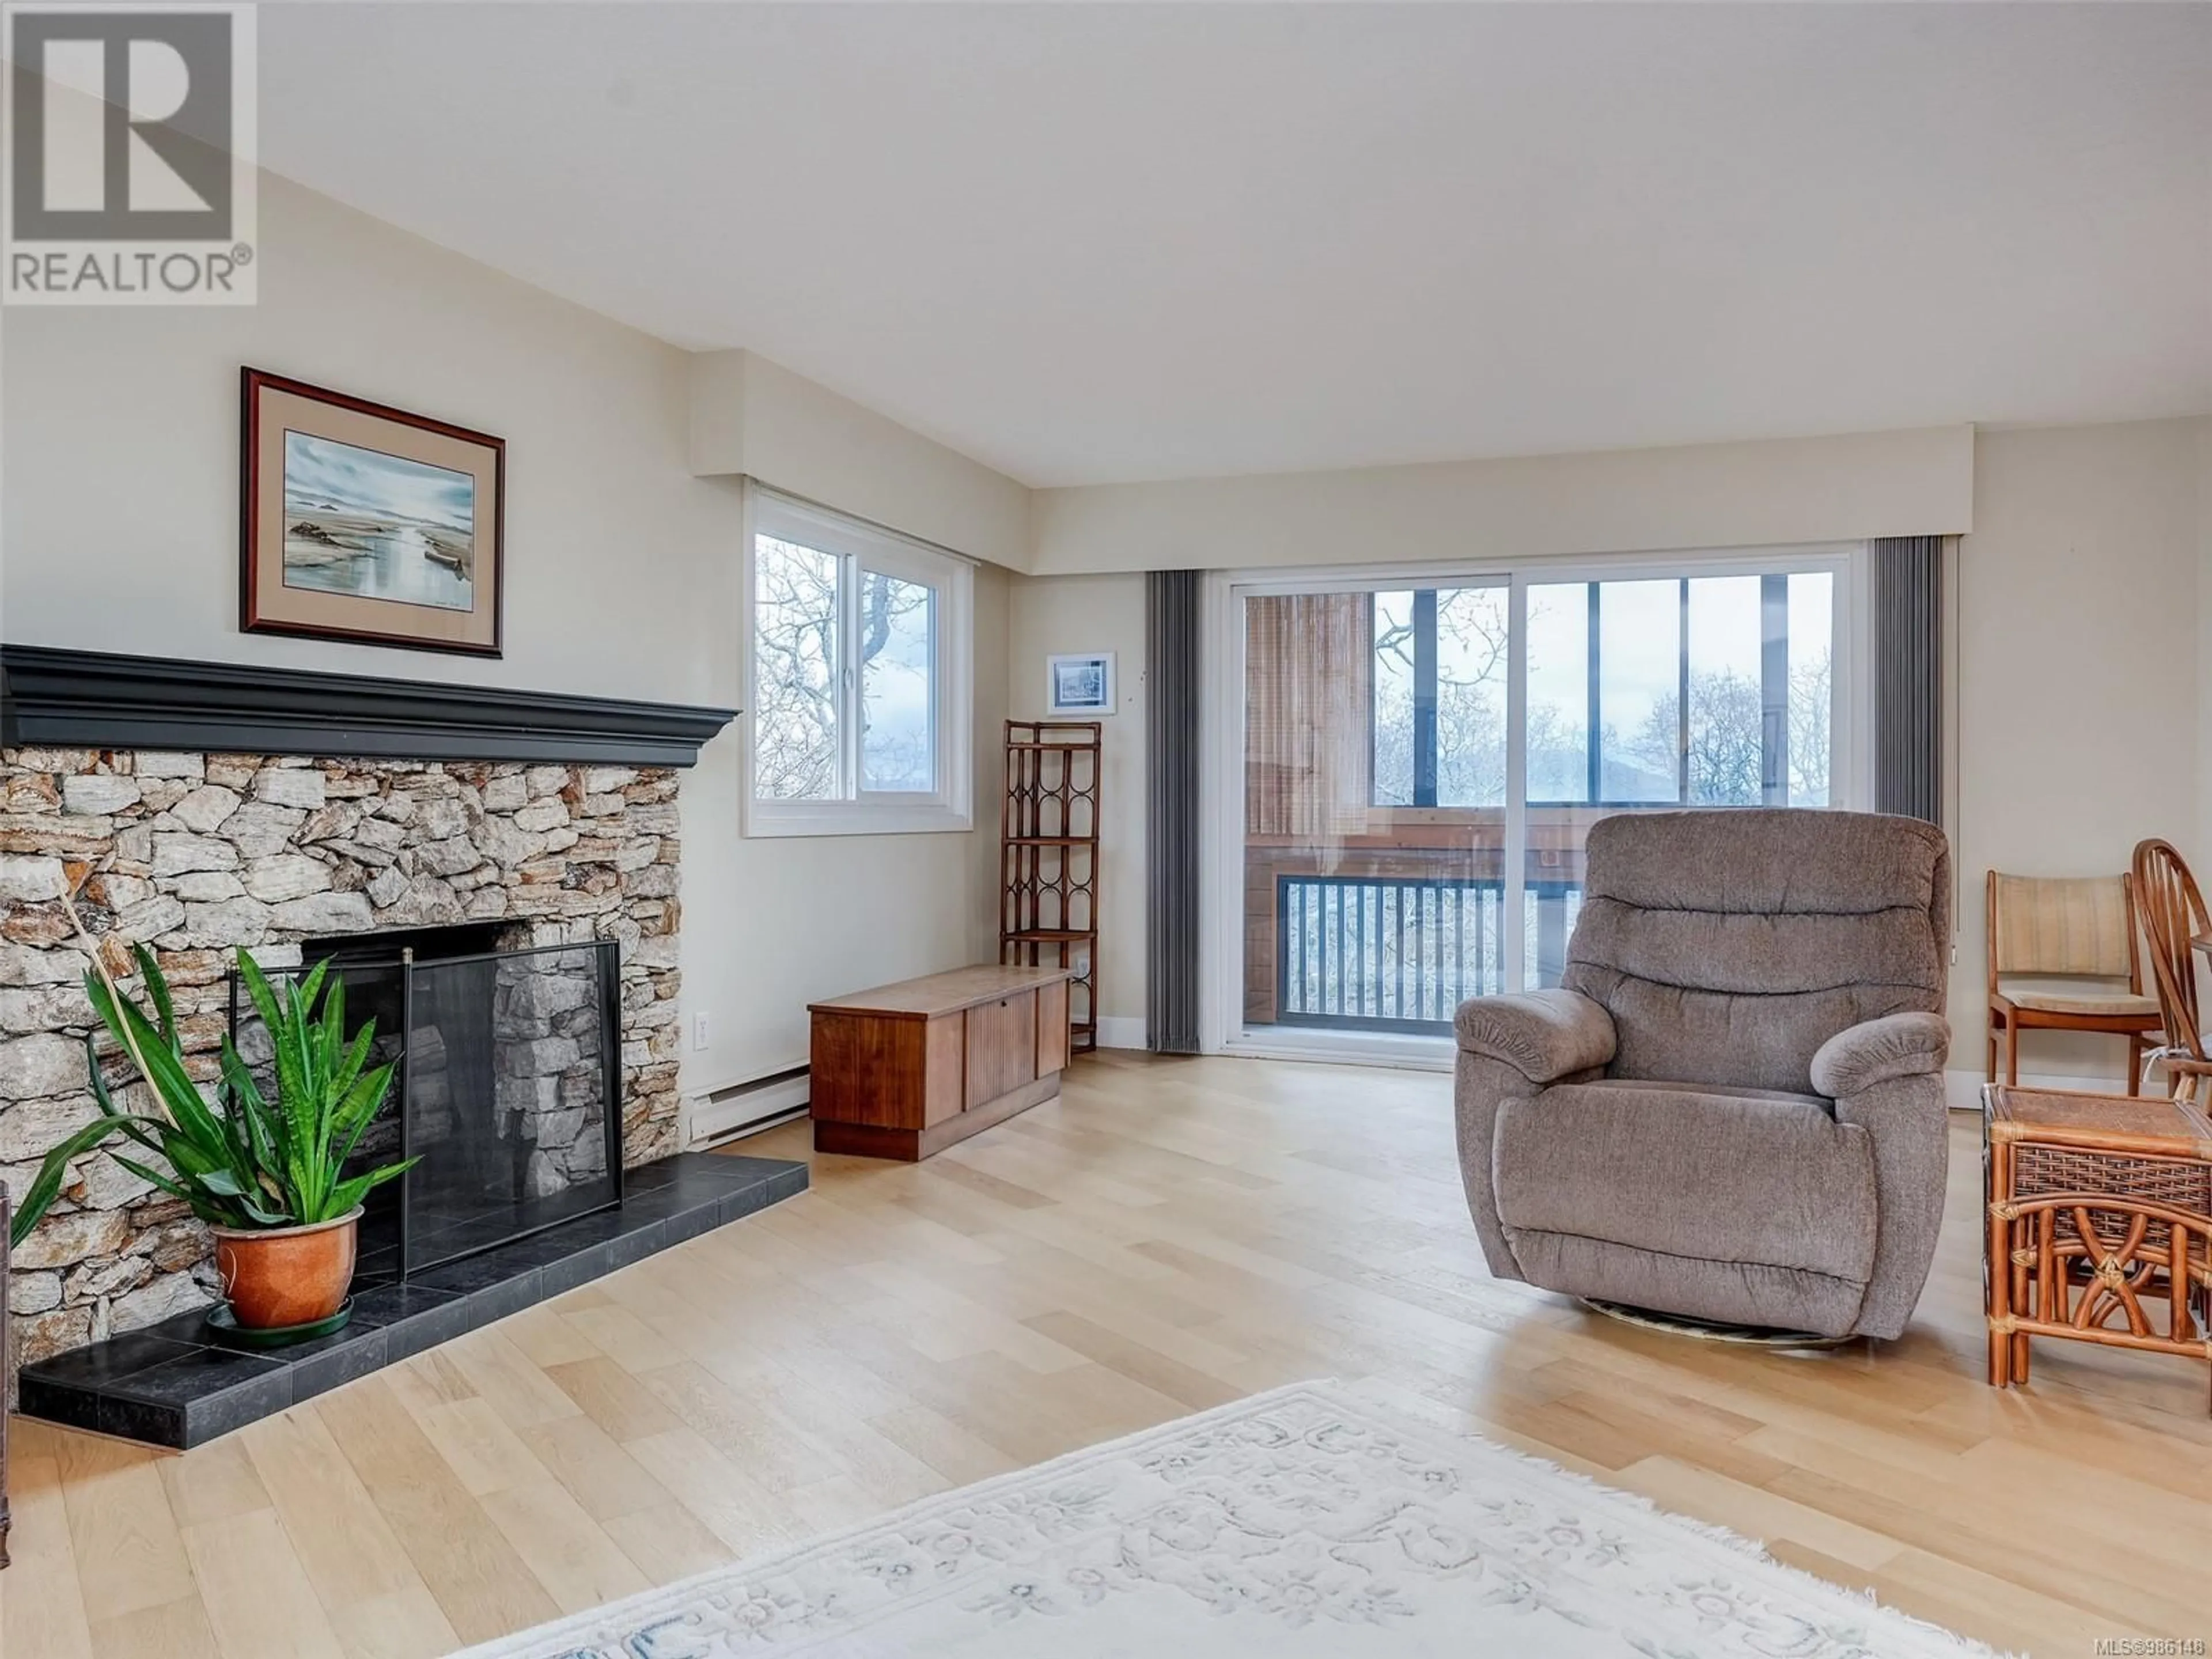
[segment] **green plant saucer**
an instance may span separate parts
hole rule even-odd
[[[343,1328],[349,1321],[354,1302],[349,1295],[336,1312],[320,1320],[283,1328],[250,1328],[239,1326],[228,1303],[218,1303],[206,1313],[204,1322],[214,1340],[222,1346],[243,1349],[263,1350],[281,1348],[327,1336]]]

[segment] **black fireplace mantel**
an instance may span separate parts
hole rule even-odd
[[[0,745],[230,752],[413,760],[507,761],[687,767],[696,763],[700,749],[738,714],[731,709],[236,664],[226,664],[8,644],[0,646]]]

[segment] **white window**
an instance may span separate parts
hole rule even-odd
[[[746,753],[745,831],[751,836],[831,835],[968,830],[973,824],[970,781],[972,571],[966,561],[883,529],[757,488],[750,491],[750,532],[745,577],[750,740]]]

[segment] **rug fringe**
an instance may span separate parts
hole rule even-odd
[[[1794,1583],[1863,1602],[1874,1610],[1924,1635],[1939,1638],[1974,1659],[2033,1659],[2033,1655],[1996,1649],[1881,1601],[1873,1588],[1856,1588],[1835,1583],[1775,1557],[1763,1542],[1725,1527],[1664,1508],[1645,1496],[1607,1485],[1593,1478],[1478,1435],[1460,1431],[1462,1438],[1542,1468],[1552,1474],[1606,1499],[1638,1510],[1736,1551]]]
[[[1532,1468],[1602,1500],[1639,1511],[1701,1535],[1745,1555],[1794,1582],[1865,1603],[1874,1610],[1924,1635],[1939,1637],[1973,1659],[2034,1659],[2033,1655],[1999,1650],[1884,1603],[1871,1588],[1856,1589],[1837,1583],[1774,1557],[1764,1542],[1723,1526],[1666,1509],[1650,1498],[1616,1486],[1547,1459],[1463,1428],[1430,1425],[1439,1431]],[[1294,1384],[1271,1393],[1285,1393],[1307,1386],[1334,1387],[1383,1411],[1419,1421],[1411,1413],[1362,1392],[1358,1386],[1329,1377],[1311,1385]],[[1263,1395],[1250,1397],[1254,1401],[1269,1397]]]

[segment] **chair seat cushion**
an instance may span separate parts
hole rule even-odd
[[[2124,980],[2048,975],[2006,976],[1998,979],[1998,994],[2019,1008],[2031,1011],[2093,1016],[2127,1016],[2156,1020],[2160,1011],[2154,998],[2131,993]]]
[[[1776,1270],[1829,1280],[1853,1315],[1871,1273],[1875,1248],[1876,1201],[1872,1141],[1863,1127],[1836,1122],[1826,1102],[1811,1097],[1600,1082],[1556,1086],[1502,1103],[1495,1132],[1492,1172],[1500,1220],[1526,1267],[1517,1234],[1566,1236],[1693,1262]],[[1613,1293],[1577,1285],[1551,1285],[1583,1295]],[[1676,1300],[1656,1304],[1684,1312],[1701,1311]]]

